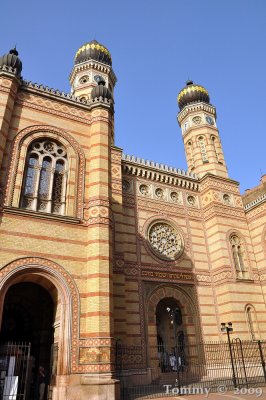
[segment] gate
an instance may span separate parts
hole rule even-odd
[[[13,343],[9,342],[4,344],[0,344],[0,400],[28,400],[30,395],[30,385],[31,381],[29,363],[30,365],[30,343]]]
[[[149,398],[177,396],[179,394],[205,394],[209,392],[217,392],[219,387],[224,386],[228,391],[236,388],[252,388],[260,386],[266,386],[266,371],[265,367],[266,347],[266,341],[242,341],[238,338],[228,342],[208,342],[192,343],[169,349],[164,346],[157,346],[150,349],[149,359],[150,367],[144,368],[142,363],[137,361],[145,357],[144,349],[139,346],[127,346],[117,345],[117,376],[120,380],[121,392],[121,399],[133,400],[144,397]]]

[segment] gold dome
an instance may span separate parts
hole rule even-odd
[[[112,60],[111,55],[108,49],[104,46],[95,40],[92,41],[87,43],[80,47],[76,53],[75,58],[75,63],[80,63],[88,60],[91,59],[98,61],[99,61],[105,64],[112,65]]]
[[[186,87],[181,90],[178,96],[178,104],[181,111],[186,105],[187,105],[191,103],[202,102],[209,103],[210,101],[209,94],[208,92],[203,86],[192,83],[194,82],[190,80],[186,82]]]

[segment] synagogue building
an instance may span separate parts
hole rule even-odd
[[[134,373],[141,377],[143,383],[158,380],[163,373],[174,370],[174,355],[185,368],[197,343],[227,341],[223,327],[233,328],[232,336],[250,341],[263,340],[266,330],[266,176],[262,177],[261,184],[241,195],[238,182],[228,175],[216,118],[216,109],[206,88],[189,80],[178,95],[177,134],[182,135],[187,163],[187,171],[124,154],[122,149],[116,146],[114,124],[114,107],[116,76],[112,68],[111,54],[105,46],[94,40],[78,48],[69,78],[71,91],[66,93],[24,80],[22,76],[22,62],[15,48],[0,58],[0,286],[0,387],[6,387],[9,375],[28,400],[32,399],[32,381],[38,367],[42,365],[49,376],[45,397],[53,400],[118,399],[120,382],[134,380]],[[27,368],[18,372],[17,360],[22,354],[27,354]]]

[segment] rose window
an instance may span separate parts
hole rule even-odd
[[[169,260],[173,260],[177,258],[181,254],[183,250],[183,244],[182,237],[174,227],[169,224],[163,222],[159,222],[152,225],[149,230],[148,235],[148,239],[152,249],[157,255],[161,257]]]

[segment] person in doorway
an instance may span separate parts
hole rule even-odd
[[[45,370],[43,366],[40,366],[38,372],[37,382],[38,390],[38,395],[37,399],[40,400],[44,400],[44,397],[47,380],[47,376]]]

